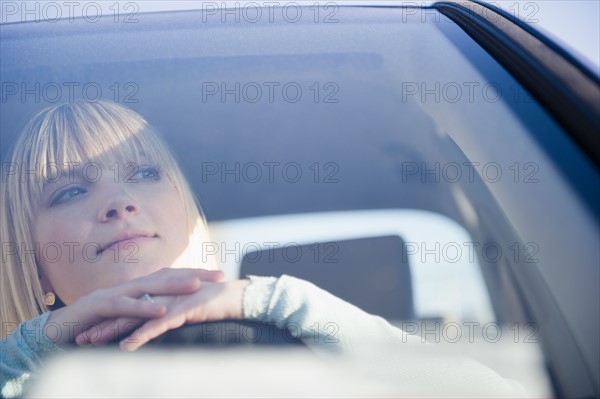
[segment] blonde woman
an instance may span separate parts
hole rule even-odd
[[[224,320],[250,320],[296,326],[292,332],[314,351],[346,352],[373,342],[396,345],[421,344],[421,340],[406,334],[379,317],[371,315],[307,282],[290,277],[253,277],[244,280],[224,281],[214,262],[201,263],[198,250],[208,238],[205,219],[174,158],[159,137],[140,115],[117,104],[105,102],[76,102],[51,107],[39,113],[28,123],[3,166],[1,200],[1,220],[2,262],[0,291],[2,296],[1,392],[4,397],[19,396],[26,383],[48,356],[59,353],[69,344],[102,345],[115,339],[115,331],[119,331],[121,349],[132,351],[169,330],[188,324]],[[469,363],[468,367],[437,368],[433,365],[412,371],[404,365],[389,364],[384,367],[400,381],[430,376],[434,384],[459,384],[466,381],[486,381],[485,388],[497,392],[511,392],[512,386],[487,368]],[[314,325],[322,327],[333,320],[339,328],[334,339],[315,339]],[[331,332],[322,330],[317,333],[327,338]],[[135,339],[128,339],[135,329]]]

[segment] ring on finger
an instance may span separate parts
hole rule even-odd
[[[138,298],[138,300],[143,301],[147,301],[151,303],[153,303],[155,302],[152,296],[148,293],[144,293],[141,297]]]

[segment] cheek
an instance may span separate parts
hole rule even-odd
[[[92,226],[82,218],[71,218],[56,213],[52,214],[40,212],[35,215],[31,228],[32,238],[35,251],[35,257],[38,265],[44,277],[45,289],[51,290],[58,294],[65,303],[70,303],[80,294],[77,290],[84,290],[88,281],[94,281],[88,274],[86,267],[75,267],[85,264],[83,247],[88,243],[88,235]],[[93,253],[93,248],[87,248]]]
[[[157,201],[156,202],[160,204],[169,215],[169,217],[173,218],[177,218],[178,220],[185,219],[186,215],[186,212],[183,200],[176,188],[169,182],[164,182]]]
[[[67,254],[72,254],[68,257],[71,262],[73,257],[77,257],[78,252],[73,250],[73,247],[83,245],[91,227],[79,218],[64,218],[54,215],[41,215],[35,219],[35,223],[31,227],[32,237],[36,255],[39,263],[43,266],[49,263],[55,266],[65,263],[66,259],[64,259]]]
[[[51,212],[42,209],[35,214],[31,227],[32,234],[34,241],[40,242],[55,242],[61,240],[62,242],[71,241],[78,241],[85,237],[90,231],[92,227],[87,210],[80,204],[75,204],[67,208],[55,210]]]
[[[183,201],[180,197],[178,192],[174,190],[162,193],[160,201],[155,202],[156,210],[161,228],[166,234],[166,238],[169,243],[169,247],[173,252],[173,254],[180,254],[187,246],[189,242],[189,231],[187,213]]]
[[[179,240],[185,239],[187,241],[189,236],[187,214],[182,200],[177,192],[170,194],[166,200],[168,212],[166,214],[167,221],[173,230],[174,236]]]
[[[95,243],[91,234],[93,226],[82,217],[70,217],[58,215],[53,215],[52,217],[46,216],[40,218],[38,225],[33,231],[34,242],[37,242],[40,247],[40,251],[53,246],[70,247],[85,247]],[[69,251],[76,253],[70,257],[81,255],[81,251],[75,251]]]

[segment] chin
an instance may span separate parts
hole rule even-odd
[[[117,270],[113,270],[113,275],[117,277],[107,286],[110,287],[122,284],[135,279],[149,275],[163,268],[163,267],[157,265],[155,266],[147,266],[147,265],[143,267],[139,264],[124,263],[122,264],[117,264]]]

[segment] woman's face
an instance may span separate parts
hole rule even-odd
[[[35,245],[36,257],[42,273],[41,281],[44,291],[54,291],[65,304],[70,304],[78,298],[101,288],[107,288],[150,273],[162,268],[175,266],[192,267],[181,263],[180,257],[189,243],[187,217],[181,196],[164,173],[154,163],[128,163],[116,162],[106,167],[90,163],[77,168],[62,168],[61,180],[45,184],[40,205],[35,212],[31,228]]]

